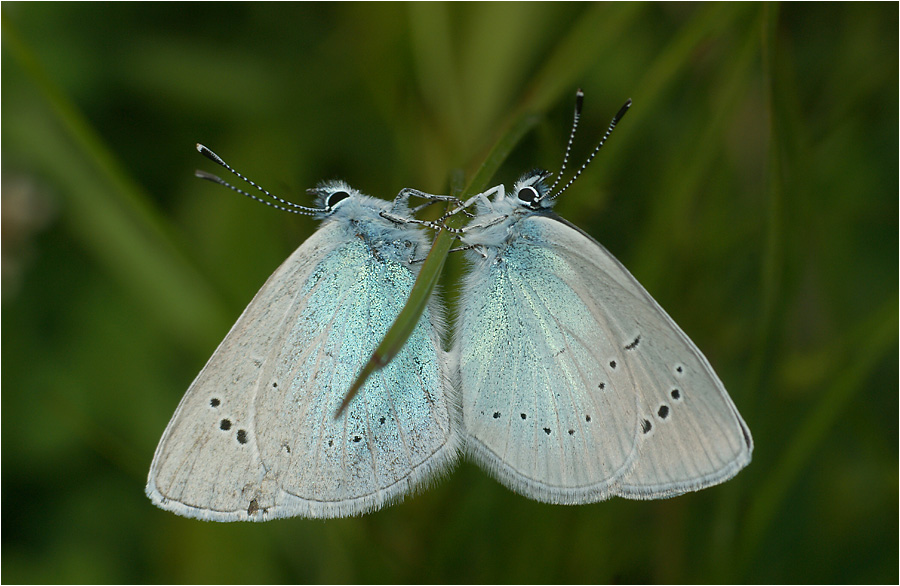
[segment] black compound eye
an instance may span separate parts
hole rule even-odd
[[[341,190],[335,192],[328,195],[326,201],[326,205],[329,210],[334,209],[335,206],[342,201],[350,197],[350,194],[345,191]]]
[[[538,191],[533,186],[527,186],[519,190],[516,197],[527,206],[533,208],[538,205],[539,195]]]

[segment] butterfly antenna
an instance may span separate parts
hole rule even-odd
[[[279,210],[302,215],[314,215],[322,211],[315,208],[302,208],[302,206],[288,207],[282,206],[252,194],[225,181],[216,175],[200,170],[195,170],[195,177],[209,181],[225,187],[235,192],[254,200]]]
[[[273,194],[239,172],[228,164],[219,156],[209,148],[199,143],[196,146],[197,151],[204,156],[223,167],[233,174],[280,204],[278,205],[248,193],[241,189],[233,186],[215,175],[198,170],[194,173],[197,177],[217,183],[245,196],[280,210],[306,215],[313,215],[322,211],[318,209],[306,207],[283,199]]]
[[[597,146],[571,179],[557,192],[548,196],[550,200],[555,199],[570,187],[579,177],[597,154],[611,134],[621,119],[631,106],[632,100],[628,99],[613,118],[605,133]]]
[[[576,99],[573,123],[572,126],[560,171],[556,174],[556,179],[553,184],[549,187],[548,192],[552,192],[560,181],[567,166],[568,161],[573,143],[580,119],[584,98],[583,90],[579,88],[576,93]]]

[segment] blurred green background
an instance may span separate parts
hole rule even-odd
[[[3,3],[2,9],[2,580],[13,582],[896,582],[898,573],[898,4],[171,4]],[[446,193],[455,168],[472,175],[516,125],[528,129],[491,184],[536,166],[557,170],[566,141],[576,87],[588,96],[573,161],[582,161],[626,97],[635,104],[585,176],[556,207],[615,253],[709,357],[755,436],[752,465],[725,485],[662,502],[610,501],[576,508],[538,504],[511,493],[468,462],[416,497],[366,517],[325,522],[294,519],[261,524],[212,524],[181,518],[153,507],[142,491],[154,448],[184,391],[266,276],[317,227],[311,219],[279,213],[192,177],[194,168],[219,171],[192,149],[201,140],[262,185],[301,204],[318,180],[340,177],[369,194],[391,199],[403,186]],[[461,262],[452,255],[443,285],[452,301]]]

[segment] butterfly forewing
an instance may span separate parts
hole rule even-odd
[[[240,518],[245,514],[251,500],[256,497],[255,488],[265,475],[265,467],[259,455],[252,401],[261,382],[260,371],[268,353],[283,338],[288,310],[316,260],[308,254],[310,239],[289,257],[267,281],[248,306],[191,385],[178,407],[157,448],[146,490],[156,504],[183,515],[214,519],[231,520]]]
[[[349,216],[328,220],[266,282],[188,390],[158,446],[146,490],[155,504],[183,515],[213,520],[261,520],[286,516],[333,517],[364,513],[398,498],[451,464],[457,453],[445,358],[440,347],[441,317],[433,304],[428,307],[406,347],[390,365],[369,380],[341,418],[334,416],[350,384],[400,310],[416,277],[407,260],[417,247],[425,245],[417,230],[387,231],[376,213],[385,203],[356,194],[360,201],[343,211]]]
[[[615,359],[628,377],[612,378],[618,384],[624,383],[628,393],[637,398],[637,425],[631,427],[637,438],[638,454],[634,466],[619,483],[617,490],[623,496],[635,498],[659,498],[713,485],[732,477],[751,460],[752,440],[746,426],[719,379],[702,353],[627,270],[594,239],[564,222],[551,218],[532,217],[528,220],[543,224],[553,253],[566,261],[568,280],[597,323],[593,331],[606,330],[610,337],[608,366]]]

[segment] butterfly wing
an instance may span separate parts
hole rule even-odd
[[[365,513],[396,499],[450,465],[456,456],[456,434],[447,389],[446,362],[440,349],[441,319],[434,306],[429,306],[404,349],[386,368],[372,376],[340,419],[333,418],[343,396],[408,297],[415,275],[390,247],[410,244],[376,243],[348,229],[348,223],[328,222],[303,244],[265,283],[188,390],[157,447],[146,490],[156,505],[182,515],[211,520],[261,520],[289,516],[334,517]]]
[[[726,481],[749,462],[753,444],[748,430],[706,358],[630,274],[614,257],[589,236],[553,215],[530,215],[513,224],[514,238],[486,259],[479,259],[465,281],[454,354],[461,381],[466,450],[507,486],[531,498],[548,502],[573,504],[593,502],[616,495],[632,498],[664,498]]]

